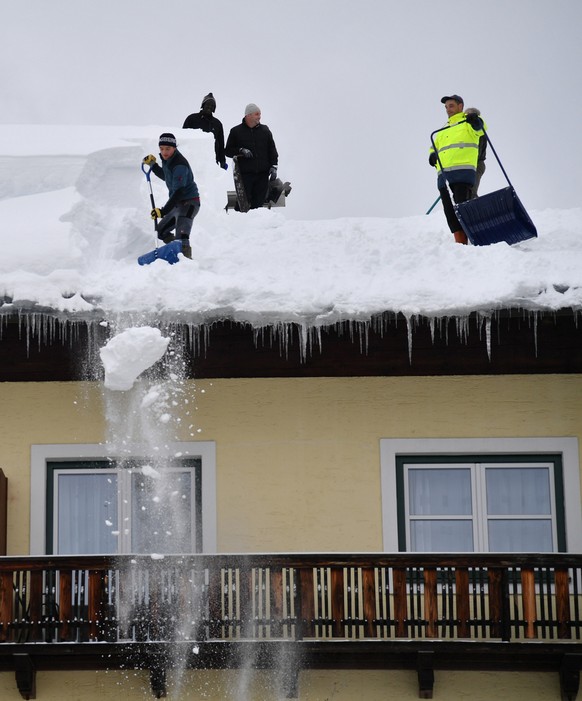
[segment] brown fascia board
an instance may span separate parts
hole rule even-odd
[[[488,313],[476,312],[463,317],[432,317],[418,316],[408,319],[402,313],[386,312],[365,320],[341,320],[325,326],[310,326],[278,322],[259,328],[250,323],[233,319],[226,315],[202,322],[162,318],[155,323],[179,339],[188,377],[205,378],[403,376],[582,373],[582,324],[577,310],[565,309],[553,312],[508,308]],[[21,312],[0,317],[0,381],[62,381],[103,379],[98,350],[106,343],[111,332],[98,313],[92,318],[76,318],[47,312]]]

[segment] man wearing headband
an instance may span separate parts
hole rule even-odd
[[[159,139],[160,156],[162,160],[162,166],[158,165],[155,155],[150,154],[143,158],[143,164],[150,166],[155,175],[165,181],[169,192],[169,199],[163,207],[152,209],[151,216],[157,223],[157,236],[166,244],[176,239],[182,241],[182,252],[185,257],[192,258],[192,252],[189,239],[194,217],[198,214],[200,206],[199,191],[189,164],[185,157],[178,151],[176,137],[170,133],[163,133]],[[175,236],[171,233],[175,229]]]

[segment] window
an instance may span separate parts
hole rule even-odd
[[[153,468],[148,460],[140,457],[137,450],[131,460],[124,459],[122,464],[105,454],[104,447],[99,445],[33,446],[31,466],[31,554],[191,553],[198,552],[214,552],[216,548],[215,446],[212,442],[174,444],[168,447],[168,456]]]
[[[535,438],[531,439],[385,439],[381,441],[384,549],[417,552],[536,552],[579,551],[582,521],[579,496],[580,487],[577,440],[572,438],[550,439]]]
[[[429,463],[426,458],[399,456],[397,460],[397,482],[403,487],[398,497],[404,511],[404,518],[399,521],[399,545],[402,550],[417,552],[552,552],[564,549],[562,469],[561,456],[536,457],[496,456],[495,461],[484,462],[482,456],[469,456],[458,458],[447,456],[434,456]]]

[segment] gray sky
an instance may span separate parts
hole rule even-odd
[[[582,147],[578,132],[582,121],[581,50],[582,4],[579,0],[488,0],[470,3],[453,0],[221,0],[0,0],[3,31],[0,53],[1,123],[160,125],[169,130],[180,128],[186,115],[199,110],[202,97],[211,90],[219,103],[216,114],[227,131],[241,120],[245,104],[256,101],[274,135],[280,155],[279,175],[294,187],[288,201],[288,216],[308,219],[353,216],[399,217],[424,213],[437,196],[434,171],[427,162],[430,132],[443,124],[446,118],[440,97],[454,92],[464,96],[466,106],[479,106],[489,126],[489,135],[526,209],[567,208],[582,205]],[[483,193],[505,183],[491,152],[482,186]]]

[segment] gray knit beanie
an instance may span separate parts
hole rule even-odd
[[[245,109],[245,116],[256,113],[256,112],[260,112],[260,108],[254,103],[248,103]]]
[[[212,91],[203,98],[201,105],[201,108],[204,108],[206,102],[207,103],[208,102],[213,103],[213,107],[212,112],[213,110],[213,113],[216,108],[216,101],[214,97]]]

